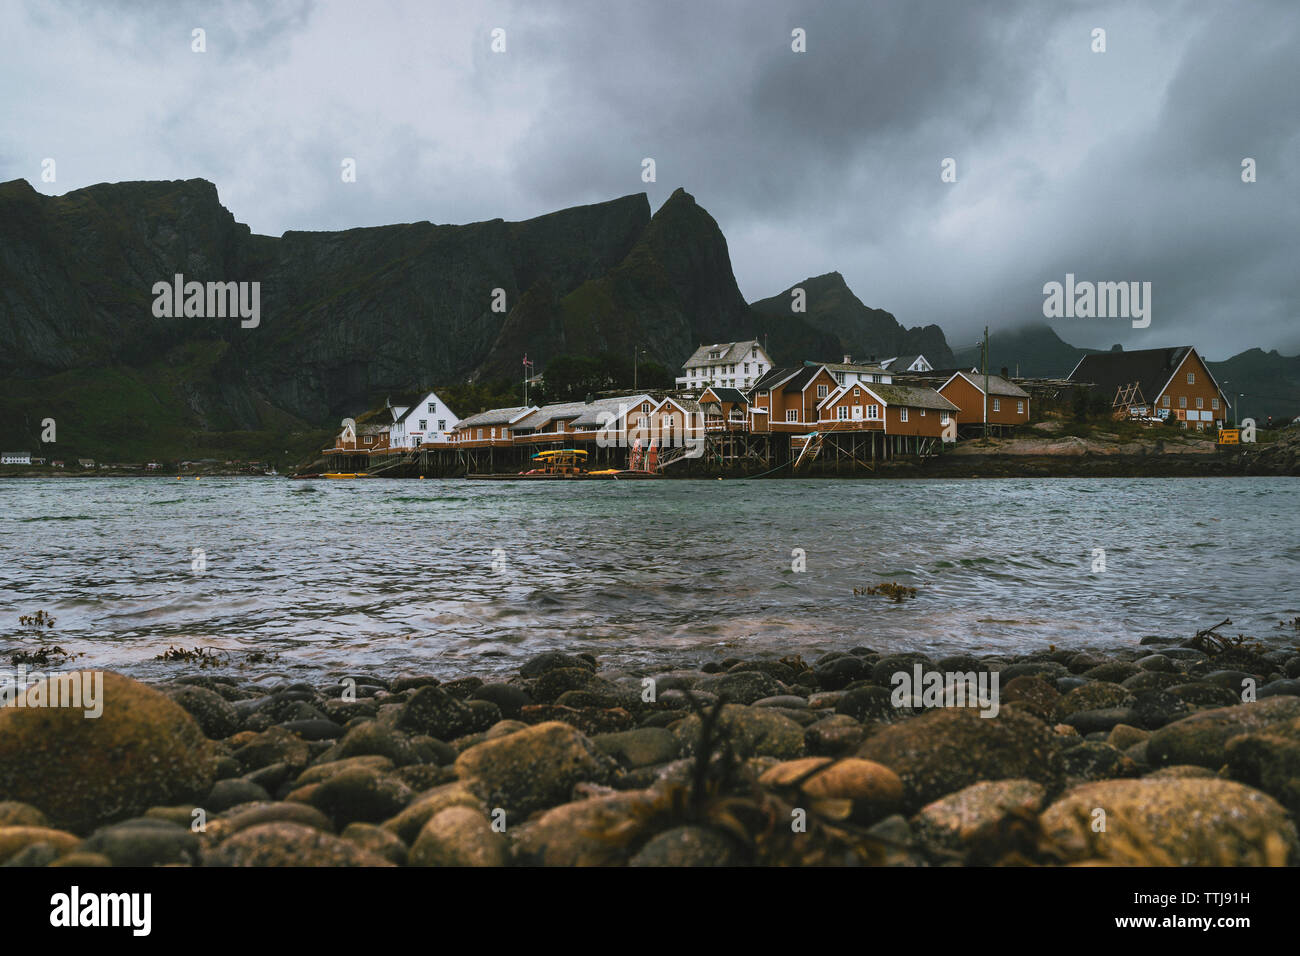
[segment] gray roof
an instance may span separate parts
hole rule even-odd
[[[1119,387],[1139,383],[1144,401],[1154,405],[1182,364],[1194,350],[1191,346],[1176,347],[1126,351],[1112,351],[1085,355],[1069,376],[1070,381],[1092,383],[1108,398],[1114,395]],[[1211,382],[1218,388],[1218,384],[1211,375]]]
[[[924,358],[923,354],[918,354],[901,355],[894,358],[885,360],[889,370],[900,371],[906,371],[919,358]],[[931,363],[926,360],[927,365]]]
[[[745,361],[751,357],[752,351],[755,346],[762,347],[756,339],[737,342],[725,343],[717,343],[710,345],[701,345],[681,367],[689,368],[719,364],[731,364]],[[709,353],[720,350],[721,354],[718,358],[709,358]]]
[[[771,369],[760,377],[750,388],[748,394],[753,395],[765,391],[769,391],[798,374],[802,370],[795,367],[781,367]]]
[[[553,421],[560,419],[572,419],[578,417],[589,406],[584,402],[570,402],[566,403],[556,403],[543,406],[531,414],[513,424],[512,428],[516,430],[525,429],[532,429],[539,430]]]
[[[821,363],[805,359],[804,366],[823,366],[833,372],[857,372],[867,374],[890,374],[884,367],[878,364],[862,363]]]
[[[1029,393],[998,375],[990,374],[987,376],[988,382],[988,394],[1006,396],[1018,398],[1029,398]],[[983,393],[985,376],[975,368],[968,372],[960,372],[955,374],[960,374]]]
[[[574,427],[580,429],[593,429],[601,427],[605,424],[607,413],[617,414],[621,405],[626,405],[630,408],[648,401],[654,406],[659,404],[659,400],[655,399],[649,395],[644,393],[634,395],[610,397],[599,399],[585,406],[585,410],[573,423]]]
[[[712,391],[722,403],[743,404],[747,405],[748,401],[743,392],[736,388],[724,387],[710,387],[705,391]]]
[[[366,424],[356,427],[356,433],[363,436],[384,434],[390,432],[390,426],[387,424]]]
[[[700,403],[696,400],[678,397],[675,397],[669,400],[676,404],[688,413],[700,413],[702,409]]]
[[[933,389],[902,385],[869,383],[861,386],[846,386],[867,388],[882,399],[889,405],[936,409],[944,411],[957,411],[958,407]]]
[[[518,406],[516,407],[490,409],[465,418],[459,424],[456,428],[469,427],[493,426],[508,424],[524,414],[535,409],[535,406]]]

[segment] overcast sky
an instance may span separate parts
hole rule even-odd
[[[1152,282],[1152,325],[1140,331],[1123,319],[1064,319],[1052,323],[1074,345],[1140,347],[1192,343],[1216,360],[1253,346],[1300,353],[1300,4],[1294,2],[890,2],[643,0],[476,2],[56,3],[0,0],[0,180],[23,178],[51,195],[104,181],[206,178],[238,220],[265,234],[428,220],[440,223],[518,219],[645,190],[654,209],[683,185],[722,225],[742,293],[752,302],[807,277],[838,269],[864,303],[892,311],[905,325],[940,324],[954,347],[972,344],[986,322],[995,329],[1042,318],[1043,285],[1073,272],[1079,280]],[[343,158],[356,159],[357,182],[341,182]],[[941,162],[955,158],[957,182],[941,182]],[[1256,161],[1257,183],[1241,182],[1245,157]],[[56,160],[56,183],[40,181],[45,158]],[[206,30],[206,53],[191,51],[194,28]],[[641,181],[645,157],[655,159],[657,182]],[[806,53],[791,50],[795,28],[806,30]],[[491,51],[493,29],[505,30],[505,53]],[[1105,29],[1106,52],[1093,52],[1095,28]]]

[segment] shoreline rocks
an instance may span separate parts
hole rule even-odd
[[[1048,649],[1017,655],[880,654],[862,646],[806,663],[797,657],[725,661],[638,673],[604,671],[590,655],[540,654],[508,678],[348,675],[335,684],[286,683],[273,689],[214,674],[188,675],[152,686],[106,672],[103,715],[90,720],[77,710],[0,708],[0,866],[62,866],[945,865],[1114,863],[1157,866],[1300,864],[1300,653],[1232,648],[1217,653],[1154,639],[1105,653]],[[1002,682],[997,708],[961,695],[945,701],[893,694],[894,674],[914,675],[916,667],[965,680],[996,673]]]

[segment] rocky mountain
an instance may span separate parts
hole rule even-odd
[[[991,328],[989,338],[989,369],[995,373],[1005,366],[1013,376],[1018,374],[1026,377],[1061,378],[1067,377],[1084,355],[1099,350],[1075,347],[1063,341],[1049,325],[1039,322],[1011,329]],[[980,346],[958,350],[955,354],[957,367],[979,367],[981,361]]]
[[[937,368],[952,367],[953,356],[939,325],[906,328],[888,311],[868,307],[859,300],[837,271],[809,278],[772,297],[751,303],[754,310],[774,318],[798,318],[817,331],[834,337],[837,348],[804,357],[838,362],[843,354],[851,354],[856,360],[882,359],[905,354],[922,353]],[[803,289],[805,310],[802,314],[792,310],[794,289]]]
[[[522,221],[443,225],[423,222],[331,232],[288,232],[278,238],[254,235],[220,204],[215,186],[203,180],[103,184],[49,198],[19,179],[0,188],[0,443],[34,450],[44,419],[56,418],[61,452],[134,458],[176,455],[259,455],[286,443],[312,444],[339,420],[400,391],[485,377],[518,375],[524,351],[542,368],[553,355],[640,350],[675,369],[701,342],[769,334],[792,362],[803,347],[830,344],[802,322],[780,323],[752,313],[736,286],[725,239],[713,218],[681,188],[652,216],[644,193]],[[153,288],[180,273],[185,281],[259,283],[261,313],[256,327],[242,327],[239,318],[155,317]]]

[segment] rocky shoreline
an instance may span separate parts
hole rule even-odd
[[[821,657],[723,661],[653,673],[602,672],[591,655],[540,654],[508,678],[350,675],[322,686],[293,682],[275,688],[203,672],[152,685],[104,673],[102,717],[89,719],[73,708],[0,708],[0,864],[7,866],[246,866],[903,865],[1300,865],[1300,651],[1218,641],[1147,637],[1138,645],[1103,652],[1048,649],[1016,656],[881,654],[862,647]],[[900,690],[898,675],[965,675],[986,694],[982,701]]]

